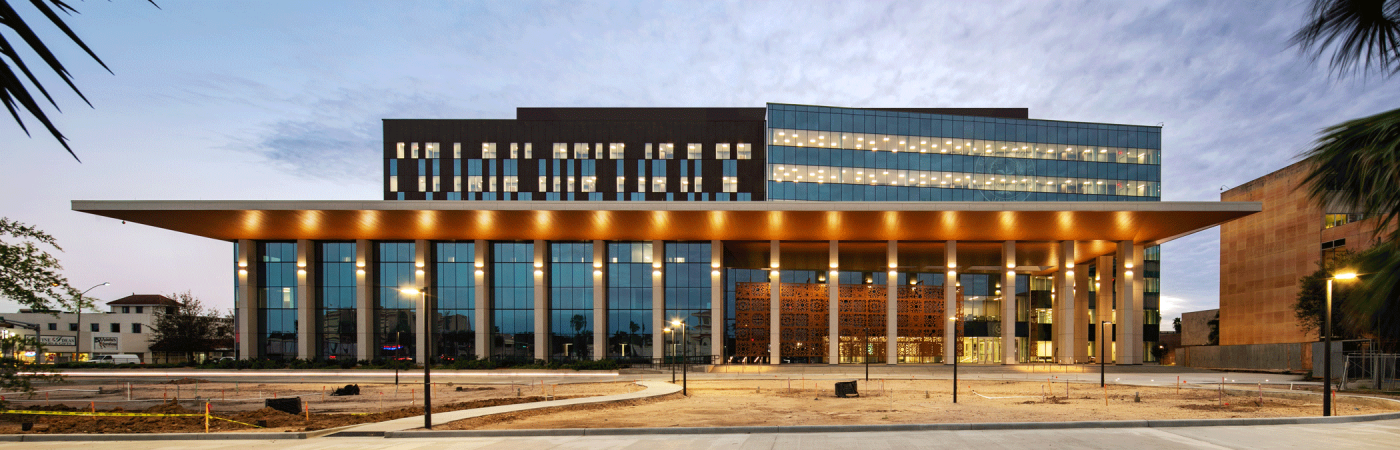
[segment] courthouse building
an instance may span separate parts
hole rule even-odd
[[[1026,109],[887,109],[768,104],[766,108],[520,108],[513,120],[384,120],[383,201],[73,201],[79,211],[234,243],[240,358],[413,358],[650,359],[685,353],[718,363],[949,363],[954,350],[963,363],[1086,363],[1102,353],[1119,365],[1150,362],[1159,320],[1159,244],[1261,210],[1252,202],[1161,202],[1161,128],[1029,119]],[[431,351],[418,331],[428,327],[435,333]]]

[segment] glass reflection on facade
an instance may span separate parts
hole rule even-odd
[[[258,246],[257,284],[259,309],[258,313],[259,347],[263,358],[278,359],[296,358],[298,325],[297,320],[297,251],[295,242],[261,242]]]
[[[355,262],[356,252],[355,243],[339,242],[322,242],[317,244],[317,262],[316,273],[317,287],[314,291],[318,297],[316,315],[316,341],[318,357],[329,359],[357,359],[356,350],[356,269]]]
[[[475,245],[471,242],[433,242],[434,279],[435,285],[430,295],[435,297],[437,310],[434,320],[435,327],[434,346],[441,357],[453,359],[470,359],[476,356],[475,333],[476,302],[475,295]]]
[[[534,244],[527,242],[493,242],[491,254],[491,290],[494,301],[491,339],[493,356],[514,359],[534,359],[534,272],[533,262]]]
[[[550,347],[551,358],[576,359],[589,359],[592,354],[593,318],[593,245],[589,243],[554,242],[550,244],[550,322],[551,326]]]
[[[641,358],[650,359],[652,355],[652,324],[653,246],[651,242],[621,242],[607,244],[608,339],[609,347],[606,354],[611,358]]]
[[[712,343],[711,304],[711,280],[710,273],[711,243],[677,243],[667,242],[664,249],[665,267],[664,271],[666,307],[664,318],[666,325],[672,329],[671,343],[680,343],[671,355],[709,355]],[[683,334],[672,321],[681,321],[685,329]]]
[[[375,297],[375,359],[411,359],[416,357],[416,312],[420,296],[401,292],[406,288],[417,288],[415,256],[415,244],[411,242],[378,242],[375,247],[376,267],[373,293]]]

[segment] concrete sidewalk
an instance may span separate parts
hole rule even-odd
[[[444,424],[454,421],[490,415],[546,408],[588,404],[608,403],[657,397],[673,394],[681,391],[681,386],[661,381],[640,381],[636,383],[645,386],[644,390],[629,393],[604,396],[578,398],[497,406],[439,413],[433,415],[434,424]],[[418,429],[423,427],[424,415],[411,417],[363,425],[339,431],[348,435],[381,435],[386,432]]]

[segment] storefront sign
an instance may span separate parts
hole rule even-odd
[[[40,336],[40,343],[45,346],[74,346],[76,341],[75,336]]]
[[[119,337],[93,337],[93,351],[118,351],[119,345]]]

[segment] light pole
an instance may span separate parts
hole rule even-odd
[[[682,374],[683,396],[688,396],[687,386],[688,370],[688,345],[686,339],[688,326],[677,319],[671,322],[673,327],[679,327],[681,331],[681,343],[683,350]]]
[[[427,301],[427,296],[424,290],[413,288],[404,288],[400,292],[412,295],[419,295],[421,300],[422,312],[425,316],[423,331],[424,332],[425,354],[429,356],[424,360],[424,407],[425,429],[432,429],[431,383],[430,367],[433,358],[431,325],[432,319],[432,309]]]
[[[75,301],[76,316],[77,328],[75,336],[74,363],[78,360],[81,354],[80,343],[82,342],[81,337],[81,311],[83,304],[83,298],[87,292],[99,287],[110,285],[110,282],[103,282],[87,289],[82,292]]]
[[[1107,321],[1102,321],[1098,340],[1099,342],[1101,353],[1100,357],[1101,373],[1101,387],[1106,387],[1106,364],[1107,336],[1105,330],[1106,326],[1112,322]]]
[[[663,361],[669,363],[672,367],[672,383],[676,383],[676,374],[674,361],[669,361],[670,355],[674,355],[674,349],[673,344],[666,344],[666,347],[670,349],[669,356],[664,348],[663,351]],[[665,340],[667,336],[671,336],[671,328],[663,328],[663,339]],[[672,336],[670,341],[674,342],[674,338]]]
[[[1352,280],[1357,278],[1357,274],[1353,272],[1345,272],[1336,274],[1326,280],[1326,289],[1324,317],[1324,381],[1323,404],[1323,416],[1331,416],[1332,396],[1332,377],[1331,373],[1332,365],[1331,359],[1332,349],[1332,310],[1333,280]]]
[[[954,367],[953,380],[953,389],[952,393],[953,399],[953,403],[957,404],[958,392],[958,359],[957,355],[958,351],[958,346],[956,325],[957,317],[948,317],[950,327],[953,327],[953,343],[949,346],[951,349],[951,355],[948,356],[952,358]]]

